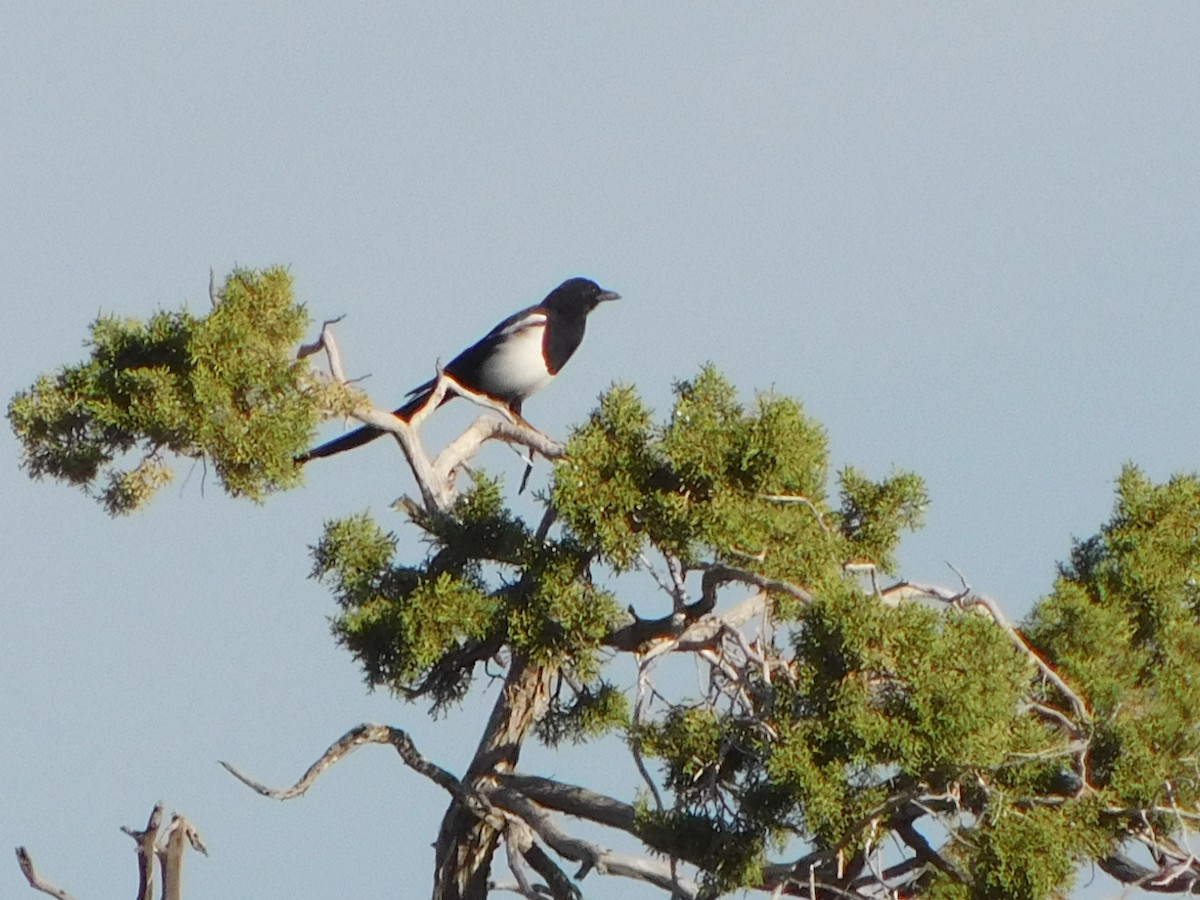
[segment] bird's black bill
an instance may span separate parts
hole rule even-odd
[[[607,290],[600,293],[597,298],[597,303],[602,302],[621,299],[621,295],[616,292]]]

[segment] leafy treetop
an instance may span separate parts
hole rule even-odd
[[[446,509],[407,507],[426,549],[421,559],[397,559],[398,537],[365,514],[330,521],[313,550],[314,575],[328,584],[338,605],[332,630],[362,667],[367,683],[442,709],[465,696],[479,670],[506,669],[501,698],[438,836],[438,898],[482,896],[501,828],[487,804],[500,805],[557,849],[554,839],[510,792],[521,743],[532,733],[551,745],[615,735],[648,782],[636,805],[539,780],[538,802],[613,827],[624,828],[671,865],[636,875],[693,898],[746,888],[831,897],[1044,898],[1068,891],[1080,866],[1091,860],[1126,883],[1155,877],[1159,889],[1183,892],[1200,883],[1200,866],[1181,843],[1200,806],[1200,479],[1184,475],[1156,485],[1131,465],[1119,477],[1115,514],[1096,536],[1077,544],[1050,592],[1016,630],[991,601],[970,592],[879,582],[894,570],[901,532],[919,525],[928,499],[920,477],[900,471],[878,481],[847,467],[832,487],[825,434],[794,399],[763,393],[747,405],[712,367],[675,386],[674,406],[660,422],[629,386],[613,387],[572,435],[534,523],[510,509],[500,482],[479,474]],[[207,316],[161,312],[144,323],[102,319],[92,326],[91,360],[39,380],[8,408],[31,475],[56,477],[97,494],[112,513],[136,509],[166,477],[165,453],[211,462],[228,492],[256,499],[299,482],[292,456],[307,445],[318,416],[353,409],[353,395],[314,376],[293,352],[306,322],[285,271],[233,272]],[[708,678],[699,691],[653,675],[657,659],[691,654]],[[636,686],[622,683],[615,664],[631,657],[639,668]],[[535,865],[565,897],[544,852]],[[1129,846],[1149,847],[1151,868],[1127,854]]]

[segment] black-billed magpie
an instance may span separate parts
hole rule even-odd
[[[619,298],[619,294],[605,290],[587,278],[572,278],[559,285],[542,301],[505,319],[480,340],[453,358],[443,371],[467,389],[499,401],[519,418],[525,400],[552,380],[575,352],[584,337],[587,315],[602,302]],[[297,463],[328,456],[358,447],[380,436],[385,432],[370,426],[364,426],[317,447],[296,458]],[[427,403],[437,381],[431,380],[408,392],[408,402],[394,411],[394,415],[406,421]],[[441,402],[448,402],[454,395],[448,392]]]

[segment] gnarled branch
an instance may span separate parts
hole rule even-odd
[[[75,900],[68,892],[43,879],[36,871],[31,858],[25,847],[19,846],[15,851],[20,869],[30,886],[35,890],[49,895],[59,900]]]

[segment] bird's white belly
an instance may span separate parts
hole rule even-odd
[[[524,398],[544,387],[553,379],[546,369],[542,348],[544,326],[525,327],[500,344],[481,369],[480,383],[488,386],[489,393],[501,398]]]

